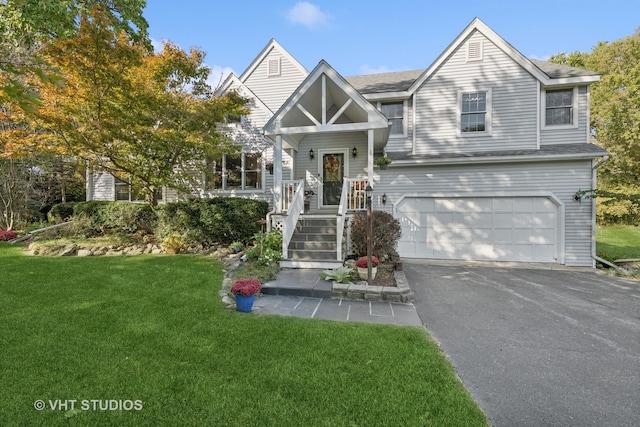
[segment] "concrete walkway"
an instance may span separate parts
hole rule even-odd
[[[422,322],[413,303],[400,303],[357,301],[331,298],[331,291],[332,283],[319,278],[322,270],[312,269],[286,269],[279,272],[276,280],[264,284],[261,297],[257,298],[252,311],[258,314],[271,314],[330,320],[375,323],[411,326],[422,326]]]

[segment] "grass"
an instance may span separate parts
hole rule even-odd
[[[596,233],[596,246],[598,256],[609,261],[613,261],[619,259],[640,258],[640,226],[598,226]]]
[[[487,420],[459,380],[443,354],[422,328],[335,322],[240,313],[223,308],[218,293],[223,276],[221,265],[206,256],[73,257],[65,258],[23,256],[17,248],[0,243],[0,377],[0,426],[44,425],[51,426],[97,425],[142,426],[150,425],[311,426],[434,425],[471,426],[487,425]],[[140,410],[99,410],[112,399],[117,407],[139,399]],[[57,400],[66,401],[66,409],[50,410]],[[34,403],[42,398],[46,409],[34,410]],[[94,411],[91,400],[101,400]],[[70,401],[77,400],[73,410]]]

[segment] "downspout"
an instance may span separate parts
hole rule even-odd
[[[609,266],[610,267],[616,267],[613,264],[597,256],[596,247],[596,232],[597,228],[596,219],[596,198],[592,196],[592,231],[592,258],[596,261]],[[609,155],[604,155],[601,160],[592,166],[592,182],[591,186],[593,190],[596,190],[597,182],[597,169],[605,163],[609,159]]]

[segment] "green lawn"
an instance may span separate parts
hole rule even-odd
[[[619,259],[640,258],[640,227],[636,226],[598,226],[596,234],[597,250],[597,255],[609,261],[613,261]]]
[[[217,294],[223,277],[220,265],[205,256],[164,256],[59,258],[23,256],[16,248],[0,243],[0,426],[46,425],[51,426],[97,425],[324,426],[419,426],[426,425],[483,426],[488,421],[457,378],[449,362],[422,328],[346,323],[238,313],[224,308]],[[35,410],[37,400],[43,400],[45,410]],[[61,410],[50,409],[60,401],[67,404]],[[113,407],[117,410],[100,410],[100,406]]]

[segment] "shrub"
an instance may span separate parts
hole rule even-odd
[[[0,241],[7,241],[15,239],[17,237],[15,232],[11,230],[4,230],[0,229]]]
[[[152,224],[155,219],[155,215],[153,209],[148,204],[144,204],[121,202],[114,202],[108,204],[103,207],[104,226],[109,229],[119,232],[130,233],[134,233],[140,230],[148,233],[152,233]]]
[[[229,244],[236,241],[247,243],[251,241],[252,236],[260,230],[259,221],[264,219],[268,211],[268,202],[236,198],[214,198],[210,199],[195,199],[187,201],[171,203],[159,206],[156,210],[158,218],[154,231],[161,239],[174,232],[181,233],[189,243],[197,243],[208,245],[215,243]]]
[[[74,213],[74,208],[77,203],[62,203],[53,205],[47,215],[48,221],[56,224],[61,223],[67,221],[73,217]]]
[[[254,259],[263,265],[268,265],[280,261],[282,258],[282,235],[278,230],[273,230],[266,233],[260,232],[255,234],[253,238],[254,246],[247,250],[246,254],[249,259]]]
[[[402,232],[400,222],[389,213],[382,211],[372,211],[373,221],[372,254],[380,258],[388,255],[396,249],[398,240]],[[367,240],[368,224],[366,212],[359,212],[352,218],[351,229],[351,241],[353,250],[357,256],[366,256],[367,252]]]

